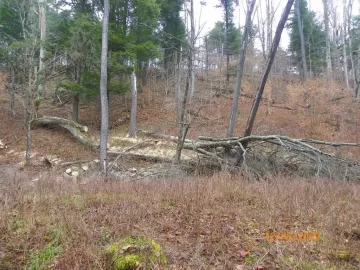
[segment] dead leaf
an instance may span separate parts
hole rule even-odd
[[[246,249],[247,250],[241,250],[240,252],[240,256],[243,258],[247,256],[250,252],[250,251]]]

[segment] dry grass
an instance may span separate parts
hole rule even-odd
[[[305,179],[288,176],[270,176],[260,181],[252,181],[238,175],[220,174],[210,177],[162,180],[143,182],[105,182],[95,178],[83,185],[57,179],[64,172],[43,173],[44,167],[34,166],[20,173],[13,164],[21,161],[23,156],[13,156],[2,152],[0,156],[0,164],[12,164],[7,167],[0,165],[0,269],[14,269],[18,266],[27,269],[39,269],[39,264],[47,262],[46,267],[54,269],[108,269],[103,259],[103,252],[106,246],[123,236],[142,235],[152,238],[162,245],[169,258],[169,265],[164,269],[255,269],[260,266],[270,269],[360,269],[360,184],[341,181],[335,182],[324,179]],[[285,81],[268,84],[256,123],[255,134],[278,134],[335,141],[358,142],[360,132],[359,104],[352,102],[350,90],[344,90],[335,83],[329,86],[320,80],[311,80],[305,85]],[[197,81],[194,111],[201,107],[201,117],[193,120],[188,136],[195,138],[200,135],[224,136],[226,130],[232,100],[230,95],[213,98],[218,77],[211,76]],[[140,128],[175,135],[177,127],[174,112],[173,93],[164,94],[166,87],[157,82],[139,95],[138,123]],[[49,154],[57,154],[66,161],[97,158],[97,154],[81,146],[64,131],[39,129],[33,131],[32,146],[38,157]],[[17,103],[19,116],[16,121],[8,115],[7,102],[0,102],[0,138],[9,148],[17,153],[24,151],[24,133],[21,113],[22,109]],[[317,231],[321,233],[321,240],[317,242],[267,242],[264,235],[267,231],[286,232]],[[127,96],[111,98],[111,136],[126,132],[128,123],[117,124],[117,120],[127,112],[129,101]],[[247,79],[244,85],[237,122],[236,134],[242,134],[253,99],[249,98],[256,85]],[[91,136],[98,136],[99,120],[93,113],[99,110],[96,100],[79,108],[81,122],[90,127]],[[42,114],[70,117],[70,104],[60,108],[42,108]],[[360,156],[359,148],[344,148],[338,153],[357,160]],[[276,94],[280,97],[274,105],[266,102],[272,98],[276,99]],[[38,176],[39,181],[30,181]],[[130,165],[137,167],[138,163]]]
[[[323,179],[314,179],[310,180],[278,176],[259,181],[249,181],[241,177],[222,173],[209,178],[195,178],[172,180],[156,180],[145,182],[104,182],[98,179],[93,179],[87,184],[80,185],[68,182],[58,181],[50,175],[44,175],[37,181],[29,181],[26,176],[7,179],[0,187],[0,267],[6,265],[25,266],[29,269],[35,265],[35,258],[50,248],[58,248],[53,256],[49,256],[48,266],[53,269],[107,269],[103,259],[103,249],[113,241],[122,237],[132,235],[143,235],[152,238],[162,245],[171,263],[163,269],[253,269],[260,265],[268,269],[357,269],[360,265],[360,238],[351,234],[353,229],[359,228],[360,220],[360,187],[359,183],[341,182],[333,182]],[[322,240],[316,242],[266,242],[265,232],[272,231],[320,231]],[[243,257],[244,250],[249,250],[249,254]]]

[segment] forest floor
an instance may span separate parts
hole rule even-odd
[[[97,174],[97,153],[81,145],[66,132],[57,128],[48,129],[38,128],[32,131],[32,164],[24,169],[25,133],[23,122],[23,109],[20,98],[16,103],[17,117],[10,116],[8,108],[8,98],[4,87],[0,87],[0,139],[4,146],[0,151],[0,269],[108,269],[104,257],[104,249],[115,240],[132,235],[142,235],[152,238],[162,246],[168,258],[168,264],[157,269],[360,269],[360,184],[316,178],[306,179],[289,175],[269,175],[257,181],[249,179],[245,176],[225,173],[193,176],[179,174],[172,177],[142,181],[103,181]],[[273,77],[267,88],[255,125],[254,133],[263,135],[278,134],[301,138],[310,138],[331,141],[360,142],[360,105],[352,101],[351,90],[319,80],[312,80],[303,85],[280,77]],[[192,109],[193,119],[188,136],[194,139],[199,135],[225,136],[232,100],[230,95],[214,96],[220,82],[204,76],[198,77]],[[174,96],[165,82],[152,83],[139,94],[138,125],[140,129],[163,134],[176,135],[176,121]],[[135,145],[138,141],[129,142],[126,138],[129,123],[121,121],[129,115],[130,97],[111,96],[110,113],[110,150],[120,150]],[[73,182],[63,177],[64,168],[47,168],[43,162],[43,156],[55,156],[65,162],[91,163],[93,171],[84,177],[86,181]],[[80,123],[89,127],[89,137],[98,137],[100,124],[99,104],[96,98],[81,101]],[[244,129],[252,103],[254,78],[246,78],[235,133],[239,136]],[[267,241],[265,232],[319,232],[321,236],[318,241]],[[53,104],[49,98],[41,106],[39,114],[71,118],[71,106]],[[122,159],[122,167],[138,170],[154,165],[146,161]],[[360,161],[360,149],[345,147],[335,151],[348,158]],[[6,76],[2,75],[1,86],[6,85]],[[164,146],[150,146],[162,150]]]

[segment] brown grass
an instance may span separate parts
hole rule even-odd
[[[13,269],[17,266],[36,270],[36,259],[48,249],[61,248],[46,266],[53,269],[108,269],[103,259],[103,251],[107,245],[122,237],[132,235],[142,235],[152,238],[162,245],[169,259],[169,265],[164,269],[255,269],[260,266],[270,269],[360,269],[360,233],[353,232],[360,229],[360,183],[335,182],[324,179],[305,179],[288,176],[270,176],[260,181],[251,181],[244,177],[224,173],[209,177],[199,177],[141,182],[106,182],[94,177],[85,184],[66,182],[57,177],[64,172],[43,173],[46,169],[39,164],[19,172],[14,163],[23,160],[25,137],[21,105],[16,103],[18,116],[15,120],[8,113],[7,95],[3,91],[0,95],[0,139],[9,147],[0,154],[0,269]],[[282,78],[277,78],[267,84],[263,101],[256,120],[254,133],[259,134],[277,134],[333,141],[360,142],[360,105],[352,101],[350,89],[343,89],[336,83],[329,85],[322,80],[311,80],[305,84],[289,82]],[[221,74],[211,74],[197,82],[193,108],[195,112],[201,107],[199,118],[193,120],[188,134],[191,139],[200,135],[225,136],[232,101],[231,95],[214,98],[215,89],[219,84]],[[139,94],[138,128],[175,135],[177,130],[173,94],[170,90],[166,96],[164,82],[155,82]],[[81,146],[65,132],[58,130],[33,129],[32,150],[38,161],[43,155],[54,154],[67,161],[97,158],[97,154]],[[317,242],[267,242],[264,235],[267,231],[288,232],[317,231],[321,233],[321,240]],[[253,100],[249,96],[255,93],[257,78],[245,80],[236,126],[236,135],[242,135]],[[111,135],[127,133],[128,123],[118,124],[117,120],[128,112],[129,96],[122,97],[112,96],[110,108]],[[89,126],[91,136],[98,136],[99,129],[98,102],[95,98],[90,103],[83,102],[80,111],[81,123]],[[39,112],[43,115],[52,115],[70,118],[71,104],[58,108],[50,104],[44,104]],[[360,148],[342,148],[338,153],[350,158],[360,159]],[[135,161],[130,167],[144,166]],[[7,154],[12,149],[18,154]],[[272,98],[276,104],[268,103]]]
[[[352,230],[359,227],[360,215],[360,187],[358,183],[340,182],[332,182],[325,179],[316,179],[310,180],[278,176],[259,181],[249,181],[240,177],[222,173],[209,178],[199,178],[171,180],[157,180],[146,182],[104,182],[99,179],[93,179],[87,184],[82,185],[60,181],[50,175],[44,175],[37,181],[30,181],[26,177],[9,179],[2,183],[0,193],[0,246],[5,252],[0,259],[3,264],[22,266],[29,265],[31,255],[37,250],[42,250],[56,239],[62,250],[51,262],[51,269],[107,269],[103,259],[103,251],[108,244],[122,237],[132,235],[143,235],[152,238],[161,244],[166,252],[170,262],[164,269],[253,269],[260,265],[268,269],[358,269],[360,262],[360,240],[351,234]],[[316,242],[267,242],[264,235],[268,231],[320,231],[322,240]],[[244,257],[242,253],[248,250],[249,254]]]

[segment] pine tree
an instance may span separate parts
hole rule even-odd
[[[306,0],[299,0],[301,18],[302,26],[304,37],[306,61],[307,67],[309,71],[310,75],[320,75],[323,71],[326,64],[325,58],[326,42],[326,36],[321,24],[316,20],[315,13],[309,10]],[[293,56],[296,65],[301,69],[301,46],[298,22],[298,16],[296,12],[294,12],[291,18],[289,26],[290,30],[290,42],[289,49]]]

